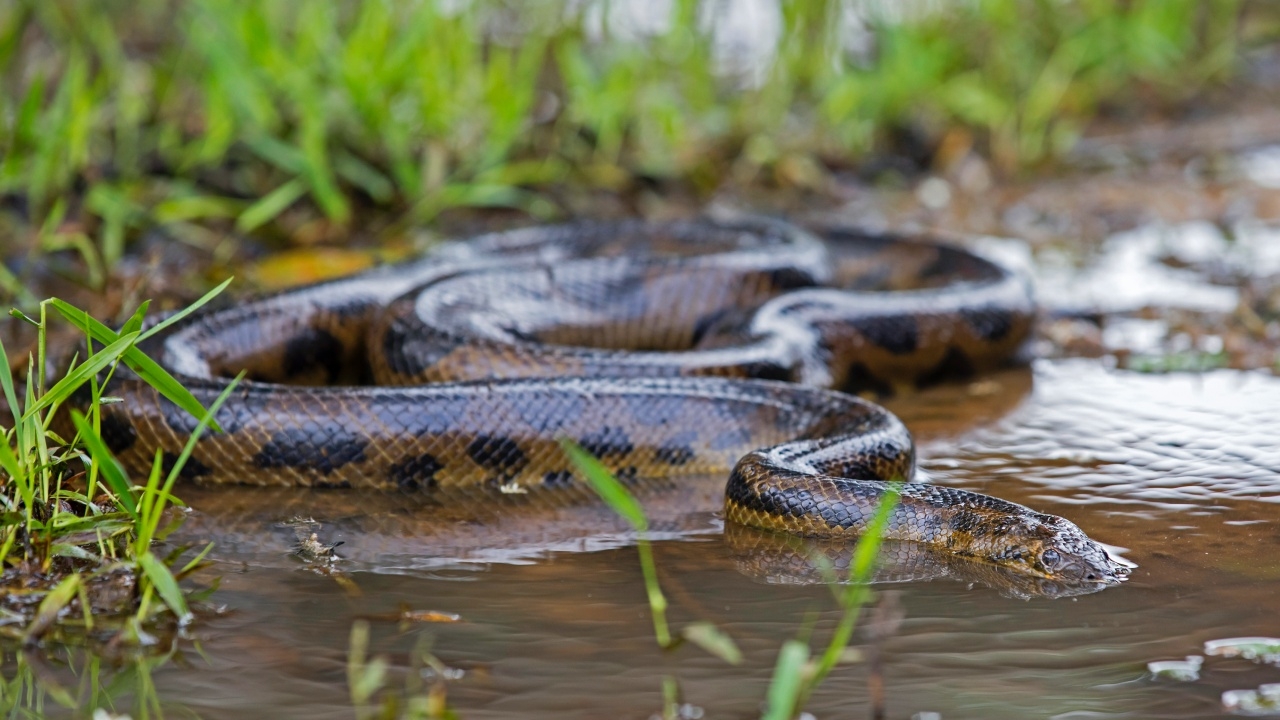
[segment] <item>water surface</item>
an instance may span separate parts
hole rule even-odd
[[[204,656],[164,667],[156,675],[160,696],[208,718],[238,718],[276,707],[292,716],[351,717],[345,658],[353,620],[373,617],[373,647],[402,669],[419,635],[430,634],[432,653],[463,676],[449,684],[449,702],[467,718],[647,718],[660,710],[662,677],[676,676],[687,701],[712,717],[757,717],[779,646],[814,621],[821,639],[839,616],[827,587],[770,583],[742,572],[741,551],[724,542],[717,513],[722,478],[705,478],[644,493],[659,539],[654,548],[675,624],[709,619],[734,636],[746,658],[737,669],[690,647],[664,655],[655,645],[631,535],[608,513],[581,496],[511,497],[454,506],[407,496],[358,498],[347,492],[287,492],[238,489],[190,490],[184,495],[197,509],[183,532],[189,539],[213,539],[223,585],[216,598],[232,610],[197,629]],[[925,469],[933,481],[992,494],[1070,518],[1138,566],[1128,583],[1089,596],[1020,600],[988,587],[949,580],[881,585],[897,591],[907,619],[884,647],[890,717],[931,710],[947,718],[1219,718],[1221,692],[1280,680],[1280,670],[1236,659],[1208,658],[1197,682],[1151,680],[1145,664],[1200,653],[1204,641],[1223,637],[1280,634],[1280,483],[1280,379],[1228,370],[1204,374],[1144,375],[1107,369],[1095,361],[1043,361],[969,384],[943,387],[889,403],[916,432]],[[863,717],[867,704],[866,667],[855,664],[838,669],[808,707],[817,718]],[[317,539],[340,545],[342,583],[288,555],[298,529],[282,522],[299,515],[318,521]],[[382,617],[403,607],[459,614],[461,623],[401,626]]]

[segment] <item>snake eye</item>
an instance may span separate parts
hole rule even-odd
[[[1041,556],[1042,563],[1049,569],[1055,569],[1061,559],[1060,553],[1053,549],[1047,549]]]

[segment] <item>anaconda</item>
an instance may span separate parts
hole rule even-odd
[[[1103,584],[1120,580],[1126,571],[1070,521],[988,496],[916,481],[913,439],[895,415],[848,392],[923,383],[1004,363],[1029,332],[1034,308],[1025,281],[991,263],[949,246],[850,233],[829,233],[826,242],[789,224],[762,220],[736,224],[611,222],[529,228],[443,244],[419,261],[196,315],[172,326],[145,347],[207,406],[242,369],[249,374],[216,416],[224,432],[201,438],[181,474],[200,482],[359,488],[414,492],[474,486],[480,493],[579,483],[558,442],[567,437],[596,455],[623,480],[727,472],[726,521],[805,535],[850,536],[863,531],[891,480],[905,480],[885,535],[1044,577]],[[109,446],[131,471],[174,462],[197,421],[136,378],[121,374],[107,391],[123,401],[103,407],[102,432]]]

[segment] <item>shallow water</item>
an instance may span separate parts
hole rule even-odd
[[[373,648],[402,669],[419,635],[430,634],[432,653],[463,676],[447,685],[450,705],[469,718],[647,718],[660,710],[662,677],[677,677],[685,700],[712,717],[757,717],[779,647],[814,621],[821,640],[839,616],[827,587],[769,583],[740,571],[742,552],[726,543],[716,516],[721,479],[709,478],[645,494],[657,531],[656,557],[676,627],[694,620],[711,620],[733,636],[746,658],[736,669],[691,647],[663,655],[654,642],[636,555],[624,526],[583,497],[505,497],[492,504],[445,507],[404,497],[374,497],[359,508],[350,493],[191,489],[183,496],[197,508],[182,534],[190,540],[214,539],[222,588],[214,597],[231,609],[197,629],[202,653],[155,671],[159,694],[168,710],[185,707],[206,718],[261,716],[352,717],[345,659],[353,620],[373,617]],[[889,717],[933,710],[945,718],[1219,718],[1221,692],[1280,680],[1280,668],[1208,657],[1198,681],[1151,680],[1145,664],[1201,653],[1204,641],[1224,637],[1280,634],[1276,610],[1280,596],[1280,381],[1268,375],[1221,371],[1200,375],[1144,375],[1104,369],[1097,361],[1043,361],[972,383],[939,388],[890,403],[918,436],[925,469],[935,482],[981,491],[1069,517],[1138,566],[1128,583],[1078,598],[1018,600],[985,586],[948,580],[880,585],[898,591],[907,619],[884,647]],[[819,719],[867,714],[866,666],[857,663],[838,669],[807,708]],[[280,522],[294,516],[312,516],[322,543],[340,542],[342,583],[288,555],[297,530]],[[401,626],[384,618],[402,608],[460,614],[461,623]]]

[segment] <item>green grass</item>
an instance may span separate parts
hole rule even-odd
[[[370,628],[368,621],[359,620],[353,623],[348,646],[347,679],[355,715],[358,720],[456,720],[460,716],[448,706],[446,678],[450,676],[450,669],[429,652],[429,638],[421,634],[410,656],[402,688],[392,688],[389,679],[391,661],[384,655],[369,656]]]
[[[139,234],[158,225],[183,242],[218,249],[233,232],[286,242],[345,237],[357,227],[365,238],[386,239],[455,207],[515,207],[540,217],[574,212],[574,192],[639,193],[655,181],[700,198],[729,182],[820,187],[829,171],[854,165],[871,153],[892,152],[904,131],[929,147],[950,129],[963,129],[1005,171],[1040,162],[1069,148],[1084,126],[1103,109],[1185,101],[1233,75],[1247,46],[1268,40],[1270,10],[1238,0],[1135,0],[1121,4],[1088,0],[958,0],[935,12],[874,12],[891,4],[863,3],[864,47],[850,46],[846,23],[851,1],[781,2],[778,39],[764,45],[766,62],[750,73],[725,58],[695,0],[678,0],[658,30],[640,34],[612,21],[606,3],[402,0],[302,4],[245,0],[18,0],[0,5],[0,192],[15,210],[0,232],[18,237],[36,253],[67,250],[83,256],[86,279],[101,283]],[[18,295],[22,283],[0,271],[0,292]]]
[[[154,546],[177,526],[167,522],[166,508],[181,502],[172,495],[173,486],[194,445],[225,398],[226,392],[206,411],[192,395],[138,349],[137,344],[162,329],[162,323],[142,331],[145,303],[117,333],[60,299],[41,302],[37,319],[14,313],[37,327],[39,341],[29,364],[22,394],[0,342],[0,389],[14,426],[0,429],[0,598],[0,614],[6,616],[0,634],[30,647],[50,636],[63,641],[95,632],[130,645],[148,642],[146,628],[167,612],[179,627],[191,621],[192,613],[179,581],[201,568],[208,547],[185,562],[180,561],[187,548],[178,548],[161,558]],[[112,456],[100,435],[102,405],[113,401],[102,389],[122,364],[201,420],[178,460],[166,471],[159,453],[147,478],[136,486]],[[83,361],[75,362],[56,383],[44,376],[49,363],[46,341],[52,314],[86,332]],[[95,588],[131,588],[125,603],[103,608],[97,601]],[[219,288],[174,317],[186,315],[212,298]],[[71,424],[54,422],[60,412]],[[95,606],[109,618],[95,618]]]
[[[98,717],[92,713],[99,709],[109,711],[107,717],[128,717],[139,720],[164,717],[167,708],[172,716],[195,716],[185,707],[179,713],[170,701],[160,702],[153,679],[153,671],[171,659],[172,651],[112,661],[84,649],[69,650],[59,657],[45,657],[27,650],[9,650],[0,648],[0,668],[5,668],[6,674],[0,677],[0,717],[27,720],[33,718],[58,717]]]

